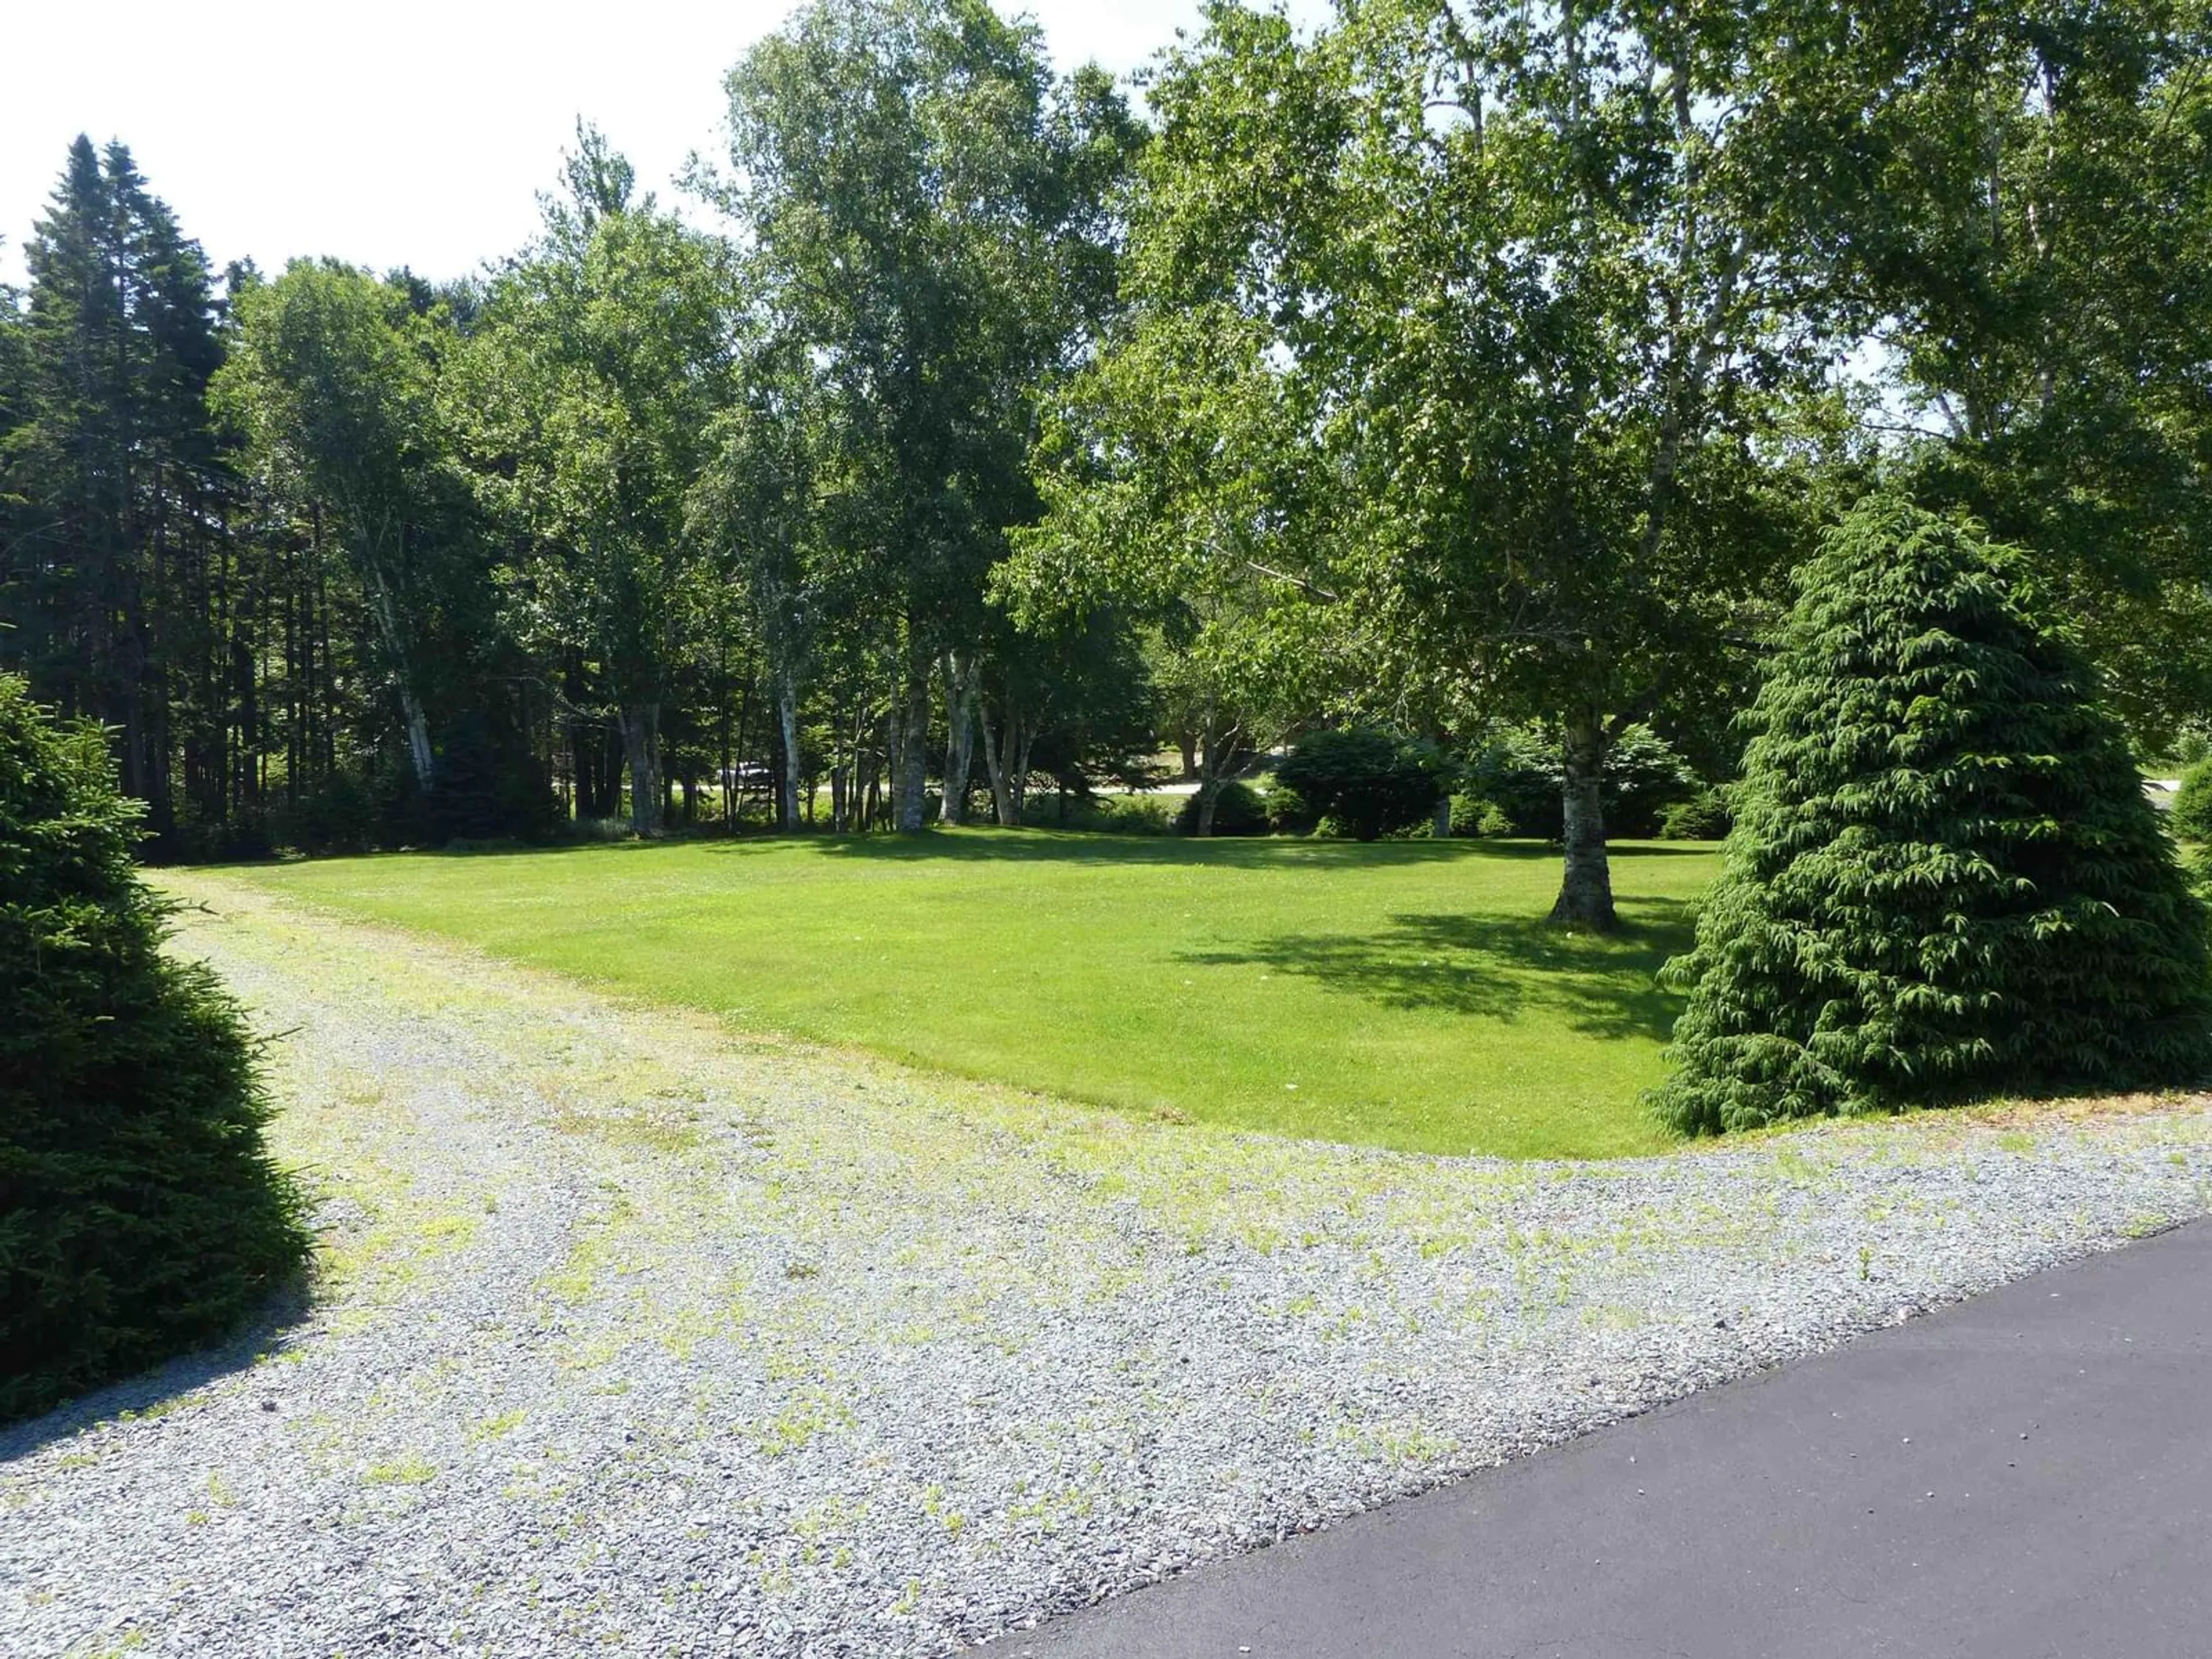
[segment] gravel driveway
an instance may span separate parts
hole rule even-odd
[[[9,1655],[939,1655],[1225,1552],[1255,1547],[2212,1206],[2212,1101],[1844,1127],[1662,1159],[1556,1166],[1417,1158],[1149,1122],[725,1034],[707,1020],[637,1009],[440,944],[308,915],[218,877],[174,881],[210,908],[181,933],[277,1031],[278,1146],[322,1194],[323,1263],[313,1304],[246,1343],[0,1437],[0,1650]]]

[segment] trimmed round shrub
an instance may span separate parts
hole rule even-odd
[[[1343,833],[1364,842],[1421,823],[1430,816],[1446,791],[1445,768],[1434,747],[1367,728],[1315,731],[1301,739],[1276,769],[1279,785],[1295,793],[1314,813],[1335,823]]]
[[[1988,547],[1969,529],[1894,500],[1875,498],[1854,509],[1798,575],[1798,597],[1757,701],[1722,875],[1703,905],[1694,951],[1668,964],[1665,978],[1690,993],[1671,1050],[1674,1075],[1655,1097],[1662,1116],[1685,1132],[1734,1130],[1804,1116],[1883,1111],[2063,1086],[2148,1087],[2195,1082],[2212,1071],[2212,975],[2204,912],[2188,890],[2118,722],[2097,703],[2094,672],[2015,586],[2016,555]]]
[[[1723,791],[1710,787],[1668,807],[1661,816],[1658,829],[1659,838],[1672,841],[1721,841],[1727,836],[1733,818]]]
[[[2168,821],[2176,837],[2212,848],[2212,761],[2205,761],[2185,773],[2169,811]]]
[[[1212,833],[1214,836],[1262,836],[1271,832],[1267,804],[1251,785],[1232,779],[1221,785],[1215,801]],[[1197,833],[1199,798],[1194,794],[1186,797],[1174,820],[1175,833],[1188,836]]]
[[[1279,778],[1270,777],[1260,792],[1272,832],[1283,835],[1301,836],[1314,833],[1322,815],[1295,789],[1283,783]]]
[[[138,811],[116,792],[101,732],[91,725],[58,726],[32,702],[21,680],[0,675],[0,1422],[22,1417],[222,1334],[300,1269],[307,1254],[297,1191],[270,1164],[261,1134],[268,1113],[242,1016],[208,969],[161,953],[165,906],[140,881],[131,860]]]

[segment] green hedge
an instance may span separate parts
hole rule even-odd
[[[1470,804],[1464,812],[1455,805],[1454,834],[1492,833],[1489,829],[1477,830],[1483,804],[1494,808],[1511,836],[1559,840],[1563,833],[1563,763],[1557,737],[1534,728],[1509,728],[1498,732],[1475,752],[1466,769],[1463,793]],[[1602,773],[1601,801],[1607,836],[1615,839],[1643,838],[1661,833],[1667,809],[1697,794],[1700,787],[1694,773],[1672,745],[1645,725],[1628,726],[1608,748]]]
[[[1263,836],[1270,833],[1269,809],[1258,791],[1242,781],[1230,780],[1221,784],[1216,794],[1211,831],[1215,837]],[[1199,802],[1197,794],[1184,797],[1172,821],[1175,832],[1188,836],[1196,833]]]

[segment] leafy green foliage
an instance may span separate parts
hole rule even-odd
[[[2165,0],[2064,0],[2031,6],[1958,9],[1948,52],[1868,113],[1862,154],[1880,161],[1887,214],[1845,255],[1865,260],[1905,399],[1926,410],[1929,437],[1909,458],[1917,498],[1927,506],[1961,507],[2027,551],[2050,605],[2069,619],[2106,674],[2107,699],[2145,735],[2212,708],[2212,494],[2203,488],[2212,423],[2203,369],[2212,356],[2212,9]]]
[[[1412,826],[1428,817],[1445,792],[1445,765],[1433,746],[1364,727],[1316,731],[1302,738],[1277,769],[1276,780],[1358,841],[1373,841],[1391,831]]]
[[[1105,203],[1139,133],[1116,88],[1094,68],[1054,82],[1036,25],[963,0],[812,0],[749,52],[728,77],[732,178],[722,204],[749,227],[750,270],[778,330],[818,374],[839,441],[823,491],[834,498],[835,554],[863,567],[842,592],[891,647],[899,678],[895,822],[908,831],[922,828],[932,678],[948,654],[969,660],[991,629],[985,585],[1010,528],[1034,516],[1035,495],[1024,462],[1037,397],[1114,303],[1113,225]],[[962,706],[953,723],[962,749],[971,712]]]
[[[0,1421],[19,1417],[221,1334],[301,1266],[307,1253],[299,1197],[262,1147],[267,1109],[241,1014],[206,969],[161,953],[162,906],[139,882],[130,857],[139,811],[118,794],[98,727],[55,726],[15,677],[0,677]]]
[[[1048,820],[1053,828],[1122,836],[1163,836],[1173,833],[1182,804],[1175,798],[1141,794],[1134,795],[1094,795],[1066,802]]]
[[[2182,840],[2212,848],[2212,761],[2200,762],[2183,775],[2170,811],[2169,823],[2174,834]]]
[[[630,780],[633,825],[641,836],[659,832],[663,791],[659,727],[677,659],[700,629],[715,575],[686,532],[687,495],[710,456],[708,436],[730,359],[722,250],[644,198],[631,201],[629,167],[587,125],[568,164],[570,202],[549,204],[542,241],[493,283],[472,334],[441,391],[481,502],[526,552],[501,572],[508,629],[542,658],[575,649],[600,663],[618,714]]]
[[[1267,835],[1272,828],[1268,805],[1257,790],[1240,780],[1224,781],[1217,789],[1210,834],[1218,836],[1250,836]],[[1200,796],[1193,794],[1186,798],[1173,823],[1176,834],[1193,835],[1198,831]]]
[[[1260,792],[1272,831],[1280,834],[1304,835],[1313,833],[1323,814],[1295,788],[1283,782],[1278,775],[1267,777]]]
[[[1500,732],[1480,749],[1467,770],[1470,794],[1495,805],[1510,826],[1504,833],[1556,840],[1562,836],[1564,769],[1558,741],[1540,730],[1523,727]],[[1659,832],[1667,809],[1691,797],[1698,787],[1696,777],[1672,745],[1649,727],[1639,724],[1627,727],[1607,748],[1601,770],[1601,799],[1608,831],[1623,836],[1643,837]]]
[[[405,720],[410,759],[422,789],[433,782],[434,755],[423,684],[439,605],[439,583],[422,556],[422,538],[409,532],[431,514],[440,480],[432,397],[440,341],[435,325],[415,311],[408,288],[331,261],[295,260],[276,282],[247,285],[234,301],[239,327],[232,354],[210,386],[211,398],[239,440],[247,465],[273,497],[338,504],[338,531],[354,564]]]
[[[1668,840],[1717,841],[1723,839],[1733,823],[1733,815],[1725,793],[1718,788],[1705,788],[1667,807],[1662,814],[1658,829],[1659,837]]]
[[[1800,575],[1800,594],[1759,699],[1723,873],[1701,913],[1696,949],[1667,970],[1692,995],[1673,1046],[1676,1075],[1656,1097],[1661,1115],[1684,1131],[1732,1130],[1797,1117],[1942,1104],[2008,1090],[2193,1083],[2212,1069],[2212,969],[2203,910],[2188,892],[2118,722],[2098,704],[2094,674],[2015,582],[2021,565],[1959,525],[1880,497],[1854,509]]]
[[[1461,793],[1450,798],[1450,833],[1454,837],[1509,838],[1517,833],[1512,818],[1494,802],[1474,793]]]

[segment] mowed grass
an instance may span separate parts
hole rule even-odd
[[[1668,1139],[1640,1109],[1638,1093],[1656,1082],[1678,1000],[1655,982],[1661,962],[1689,942],[1692,905],[1716,870],[1711,851],[1678,844],[1620,847],[1613,870],[1626,930],[1607,939],[1543,924],[1560,874],[1557,854],[1538,845],[1413,842],[1374,845],[1289,840],[1212,842],[968,830],[909,838],[846,837],[599,847],[506,854],[398,855],[258,866],[238,872],[271,891],[343,914],[442,934],[627,995],[710,1012],[741,1032],[787,1035],[1127,1109],[1308,1137],[1446,1153],[1587,1157],[1657,1151]]]

